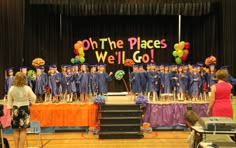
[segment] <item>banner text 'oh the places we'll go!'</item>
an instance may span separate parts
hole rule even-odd
[[[128,40],[120,40],[122,39],[117,40],[113,40],[109,37],[105,38],[100,38],[97,40],[93,40],[91,36],[90,38],[81,40],[85,51],[90,50],[96,51],[95,52],[96,58],[98,63],[100,62],[112,64],[124,64],[125,59],[133,59],[135,63],[139,63],[143,62],[144,63],[153,62],[155,57],[154,57],[156,49],[166,49],[167,47],[166,39],[146,40],[140,38],[142,37],[130,37],[126,39]],[[130,57],[126,57],[126,52],[129,52],[129,56],[132,56]]]

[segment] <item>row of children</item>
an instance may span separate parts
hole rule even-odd
[[[207,100],[210,94],[210,86],[216,83],[217,81],[215,74],[216,69],[214,64],[211,64],[207,67],[203,67],[203,64],[199,63],[192,65],[183,64],[179,65],[166,65],[162,64],[158,65],[154,63],[150,63],[146,65],[146,70],[144,69],[143,64],[133,64],[133,70],[130,75],[131,88],[134,95],[134,97],[138,95],[147,95],[148,99],[152,98],[152,101],[160,100],[164,101],[166,100],[173,101],[177,100],[181,101],[186,100],[196,101],[201,100]],[[236,79],[229,75],[228,80],[232,85],[236,85]],[[227,66],[222,66],[221,68],[227,69]]]
[[[114,73],[110,72],[109,75],[105,70],[105,65],[101,63],[97,65],[91,65],[84,63],[79,69],[78,65],[61,65],[61,72],[57,71],[57,66],[54,64],[50,65],[48,72],[45,72],[45,67],[43,66],[36,67],[36,73],[31,77],[27,75],[28,66],[20,67],[20,71],[24,72],[27,76],[27,80],[26,84],[30,86],[34,91],[37,96],[37,102],[51,101],[54,103],[61,101],[72,102],[77,100],[81,101],[86,102],[91,98],[89,97],[94,97],[99,94],[102,95],[107,93],[107,81],[112,81],[111,75]],[[5,85],[5,89],[6,93],[7,93],[13,82],[14,76],[13,68],[8,68],[8,75],[6,79]],[[90,66],[90,72],[88,71]]]

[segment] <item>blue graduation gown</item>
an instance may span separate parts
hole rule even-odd
[[[147,87],[146,89],[148,80],[147,72],[139,72],[141,86],[141,90],[142,92],[146,92],[147,91]]]
[[[217,83],[217,82],[216,78],[215,73],[210,73],[208,76],[208,82],[209,90],[211,86]]]
[[[201,82],[200,74],[196,73],[198,74],[194,74],[194,72],[191,76],[190,80],[191,90],[191,95],[194,96],[198,96],[199,94]]]
[[[177,93],[184,93],[188,90],[187,85],[188,87],[188,78],[187,73],[179,73],[178,75],[177,73],[177,78],[178,78],[177,82],[179,85],[177,87]]]
[[[48,81],[49,79],[48,84],[50,89],[53,96],[56,96],[60,94],[57,94],[57,89],[56,78],[56,74],[52,75],[50,75]]]
[[[80,93],[84,93],[88,94],[90,91],[90,73],[88,72],[84,73],[83,71],[81,74],[80,80],[79,78],[80,84]]]
[[[162,93],[172,93],[171,90],[172,86],[171,85],[171,81],[172,75],[169,71],[168,73],[163,73],[161,79],[162,86],[164,87],[162,91]]]
[[[12,85],[13,84],[14,76],[10,76],[9,78],[8,76],[5,82],[5,93],[8,93],[8,91]]]
[[[61,71],[60,75],[60,79],[61,89],[62,93],[65,93],[66,89],[66,73],[62,73]]]
[[[157,91],[158,86],[157,88],[158,80],[158,73],[153,71],[150,71],[146,72],[148,78],[146,79],[148,80],[147,83],[147,90],[148,92],[153,91]]]
[[[68,74],[67,73],[66,80],[66,89],[67,93],[71,93],[76,92],[76,89],[74,77],[72,73]]]
[[[141,93],[142,89],[141,88],[140,77],[138,72],[131,72],[130,74],[130,78],[131,88],[133,93]]]
[[[103,94],[108,92],[107,86],[107,82],[112,80],[112,77],[108,75],[108,73],[107,72],[103,72],[103,73],[98,72],[97,74],[98,78],[98,92],[99,94]]]
[[[90,90],[91,88],[90,92],[94,94],[97,94],[98,92],[98,79],[97,72],[93,73],[91,73],[90,78]]]
[[[42,74],[38,76],[37,75],[35,82],[35,94],[37,95],[41,95],[45,94],[45,87],[47,83],[43,74]]]
[[[227,78],[227,82],[228,82],[232,85],[236,85],[236,78],[233,78],[232,75],[229,74]]]

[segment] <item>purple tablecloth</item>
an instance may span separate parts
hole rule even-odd
[[[177,104],[148,104],[144,115],[144,122],[148,122],[150,123],[152,127],[163,126],[170,126],[185,125],[184,114],[187,110],[187,104],[175,103]],[[192,110],[198,113],[201,117],[206,116],[206,113],[208,105],[207,103],[199,104],[192,104]]]

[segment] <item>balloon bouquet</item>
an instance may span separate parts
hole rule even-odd
[[[81,41],[77,41],[74,45],[74,54],[77,55],[73,58],[71,58],[71,62],[72,64],[76,64],[81,63],[82,65],[85,61],[85,55],[83,46],[83,42]]]
[[[174,52],[173,50],[172,54],[175,58],[176,65],[177,64],[181,64],[181,63],[186,61],[188,57],[190,45],[190,44],[191,43],[182,41],[178,43],[175,43],[174,46]]]

